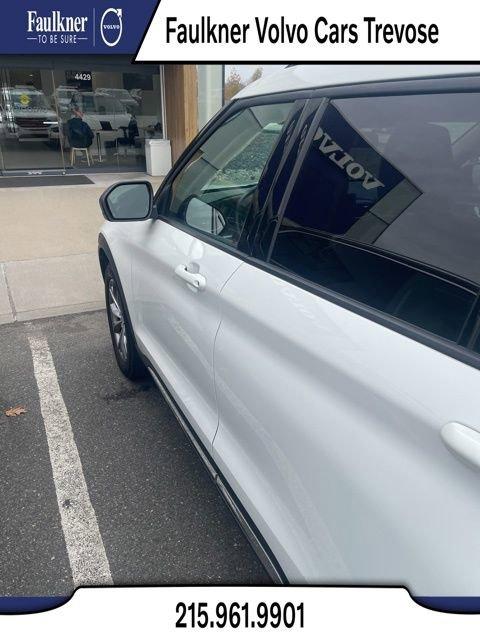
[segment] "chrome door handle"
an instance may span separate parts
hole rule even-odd
[[[463,460],[476,468],[480,469],[480,432],[459,423],[452,422],[445,425],[441,431],[441,437],[445,444],[453,453],[457,455]]]
[[[181,264],[176,267],[174,271],[177,276],[199,291],[204,290],[206,286],[206,279],[202,274],[189,272],[186,265]]]

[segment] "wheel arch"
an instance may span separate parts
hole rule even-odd
[[[104,278],[106,269],[108,265],[110,262],[109,258],[103,248],[99,248],[98,250],[98,254],[101,272],[102,273],[102,277]]]
[[[118,276],[117,270],[114,265],[114,260],[106,239],[104,235],[101,232],[98,237],[98,255],[102,278],[104,278],[106,269],[109,264],[111,265],[114,270],[116,275]]]
[[[135,334],[135,328],[129,311],[127,299],[125,295],[121,279],[118,271],[111,251],[104,235],[100,233],[98,240],[98,256],[103,280],[108,265],[112,270],[119,288],[128,322],[132,330],[133,336],[138,352],[142,355],[141,350],[139,349]]]

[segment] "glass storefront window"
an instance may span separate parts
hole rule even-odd
[[[0,171],[46,170],[112,170],[116,171],[145,170],[145,138],[164,137],[162,93],[162,68],[158,66],[139,68],[115,65],[101,69],[80,67],[67,69],[4,67],[0,66]]]
[[[55,89],[52,98],[59,115],[59,125],[52,135],[56,138],[58,147],[64,150],[66,166],[75,169],[85,169],[91,163],[91,169],[110,168],[117,170],[145,170],[145,139],[151,137],[163,137],[163,115],[160,68],[153,73],[132,72],[127,66],[108,70],[83,69],[57,70],[53,72]],[[89,154],[79,150],[87,147]]]
[[[0,69],[0,151],[1,169],[7,171],[12,170],[35,169],[39,170],[63,168],[63,155],[59,144],[52,136],[52,132],[58,125],[58,114],[50,99],[53,89],[52,71],[48,69],[15,68],[17,69]]]

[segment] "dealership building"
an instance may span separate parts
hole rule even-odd
[[[72,173],[145,171],[148,139],[169,140],[174,161],[197,132],[222,106],[224,74],[223,65],[131,64],[131,56],[115,55],[91,56],[87,55],[35,56],[0,56],[0,175],[38,175],[43,173],[64,174]],[[84,138],[74,134],[80,118],[89,126],[82,129]]]

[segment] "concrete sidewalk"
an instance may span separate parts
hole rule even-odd
[[[0,324],[98,309],[104,306],[103,284],[101,280],[97,256],[97,242],[98,232],[103,220],[98,203],[101,193],[111,184],[120,180],[150,179],[155,189],[161,182],[162,178],[151,178],[142,174],[129,173],[125,174],[99,174],[87,176],[94,182],[90,185],[70,186],[1,188],[0,180]]]

